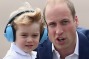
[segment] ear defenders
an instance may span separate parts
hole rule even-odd
[[[9,42],[15,42],[16,34],[16,32],[12,24],[11,24],[13,20],[16,20],[14,19],[22,14],[30,12],[34,12],[34,10],[23,10],[18,12],[10,18],[9,21],[6,26],[4,31],[4,35]]]
[[[48,35],[48,29],[46,28],[44,28],[43,33],[41,35],[40,44],[42,44],[46,39],[47,41]]]

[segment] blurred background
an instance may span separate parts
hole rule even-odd
[[[29,2],[32,6],[33,8],[37,8],[38,7],[42,9],[42,12],[46,2],[46,0],[0,0],[0,59],[2,59],[5,55],[10,46],[10,42],[7,41],[3,34],[4,34],[4,29],[8,21],[9,16],[11,12],[12,12],[24,4],[24,2]],[[72,0],[74,4],[77,14],[79,21],[79,25],[85,27],[85,28],[89,28],[89,0]]]

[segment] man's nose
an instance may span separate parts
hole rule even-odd
[[[63,29],[61,25],[57,25],[56,29],[56,33],[57,35],[61,35],[63,33]]]

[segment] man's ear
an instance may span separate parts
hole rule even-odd
[[[74,19],[75,19],[75,22],[77,28],[79,24],[78,18],[76,15]]]

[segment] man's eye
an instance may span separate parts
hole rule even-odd
[[[48,26],[52,27],[56,26],[56,23],[50,23]]]
[[[68,21],[62,21],[61,23],[62,25],[66,25],[70,22]]]

